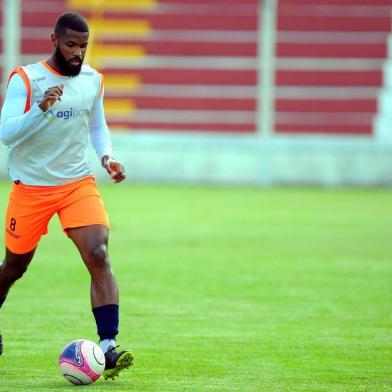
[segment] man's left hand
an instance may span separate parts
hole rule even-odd
[[[123,165],[117,161],[112,157],[108,155],[106,155],[102,157],[102,161],[101,162],[103,167],[104,167],[115,183],[119,183],[125,179],[126,178],[125,169]]]

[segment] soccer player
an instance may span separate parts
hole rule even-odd
[[[47,233],[48,221],[57,212],[64,231],[76,246],[91,276],[91,302],[101,346],[106,358],[104,377],[113,379],[122,370],[132,365],[133,357],[130,351],[118,351],[115,339],[118,332],[119,316],[119,299],[118,288],[110,264],[108,254],[108,241],[109,227],[108,218],[89,165],[88,144],[90,139],[102,164],[115,183],[123,181],[126,177],[124,167],[113,158],[110,135],[104,115],[103,100],[103,76],[94,69],[83,63],[88,44],[89,30],[87,22],[80,14],[67,12],[57,19],[51,39],[53,50],[48,60],[16,68],[10,75],[6,98],[1,112],[0,139],[7,146],[9,174],[13,182],[5,222],[5,257],[0,267],[0,308],[4,302],[10,288],[16,280],[22,277],[33,257],[41,236]],[[2,340],[0,334],[0,355],[2,351]]]

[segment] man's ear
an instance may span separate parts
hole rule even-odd
[[[54,33],[51,34],[51,38],[52,46],[55,48],[57,48],[58,44],[58,41]]]

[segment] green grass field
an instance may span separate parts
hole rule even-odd
[[[101,380],[87,389],[98,391],[392,391],[392,190],[263,189],[112,185],[100,186],[112,223],[110,251],[121,292],[121,330],[118,341],[125,348],[133,348],[136,358],[135,366],[114,382]],[[55,217],[48,235],[42,241],[28,273],[14,287],[0,314],[0,323],[5,339],[5,353],[0,359],[0,391],[73,391],[73,387],[59,374],[57,363],[59,352],[68,341],[78,338],[96,340],[95,327],[89,304],[89,277],[72,244],[62,233]],[[3,222],[9,187],[3,182],[0,186],[0,211]]]

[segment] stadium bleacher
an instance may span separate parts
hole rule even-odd
[[[391,19],[392,1],[386,0],[279,0],[277,27],[278,31],[277,47],[278,67],[277,72],[276,131],[282,133],[308,132],[312,133],[371,134],[373,121],[377,111],[377,98],[383,83],[382,69],[387,53],[387,38],[391,31]]]
[[[258,12],[259,0],[185,0],[119,0],[100,2],[85,0],[32,1],[23,0],[22,22],[23,28],[22,50],[24,63],[40,59],[50,51],[49,35],[57,15],[68,9],[80,11],[89,19],[93,40],[87,61],[104,73],[107,115],[111,128],[128,128],[134,131],[147,130],[254,133],[257,129],[258,43],[258,30],[260,23]],[[275,129],[280,134],[314,133],[371,135],[373,120],[377,112],[377,98],[383,83],[382,68],[387,55],[387,38],[391,31],[392,0],[279,0],[277,15]]]

